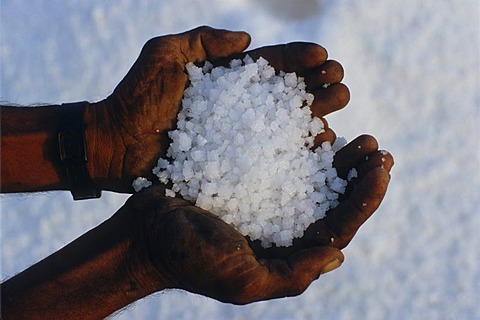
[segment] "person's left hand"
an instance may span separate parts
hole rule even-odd
[[[134,256],[140,259],[146,270],[157,270],[148,272],[147,281],[158,281],[158,289],[177,288],[200,294],[225,302],[240,304],[282,297],[299,295],[319,276],[340,266],[344,259],[341,249],[346,246],[360,227],[376,210],[384,196],[389,182],[389,172],[393,164],[393,157],[378,150],[375,139],[369,136],[361,136],[338,152],[335,161],[339,174],[344,175],[352,168],[357,168],[359,175],[358,179],[349,183],[350,189],[341,202],[339,206],[327,213],[327,217],[310,226],[303,238],[295,239],[293,246],[287,247],[263,249],[257,241],[250,241],[231,226],[212,214],[182,199],[165,197],[165,187],[158,185],[145,189],[131,197],[124,208],[138,221],[143,221],[135,233],[138,252]]]
[[[101,189],[122,192],[133,192],[132,181],[139,176],[155,179],[151,171],[159,158],[165,156],[170,140],[166,132],[174,129],[184,90],[189,80],[184,69],[187,62],[203,63],[206,59],[218,65],[247,53],[256,58],[263,56],[278,70],[297,73],[305,78],[308,91],[314,93],[315,99],[312,108],[314,115],[320,117],[344,107],[349,101],[349,92],[346,86],[340,83],[343,77],[343,70],[340,64],[334,61],[327,61],[327,51],[319,45],[308,43],[294,43],[260,48],[249,52],[241,52],[250,44],[250,36],[243,32],[233,32],[205,27],[201,27],[185,33],[160,37],[149,40],[145,45],[139,57],[126,76],[107,99],[87,106],[85,114],[88,164],[91,175],[95,182]],[[332,132],[327,128],[322,140],[332,140]],[[325,84],[330,84],[327,89]]]

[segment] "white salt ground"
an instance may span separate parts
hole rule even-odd
[[[338,205],[338,194],[343,193],[347,182],[339,178],[332,164],[335,151],[344,145],[344,140],[338,139],[333,147],[326,141],[312,153],[313,138],[323,131],[323,121],[312,116],[310,108],[314,96],[306,92],[304,80],[293,73],[276,72],[263,57],[255,62],[248,56],[243,60],[233,60],[228,67],[214,67],[208,62],[202,69],[190,63],[186,67],[191,83],[185,91],[182,106],[178,116],[177,129],[168,133],[172,141],[167,155],[173,162],[161,158],[154,170],[161,182],[173,184],[166,194],[172,197],[177,193],[204,209],[212,212],[253,240],[261,240],[262,246],[290,246],[294,238],[301,237],[308,225],[325,216],[326,211]]]

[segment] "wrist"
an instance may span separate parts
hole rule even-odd
[[[150,262],[147,238],[145,231],[145,218],[143,207],[137,207],[130,204],[132,201],[128,200],[126,204],[119,210],[113,218],[109,227],[110,231],[109,234],[116,232],[125,234],[124,238],[127,239],[124,254],[122,254],[122,264],[124,283],[128,284],[125,290],[126,297],[124,303],[126,305],[134,302],[144,297],[167,288],[167,279],[163,272]]]
[[[109,114],[107,104],[105,100],[95,103],[86,103],[83,116],[85,126],[86,154],[88,159],[87,168],[91,178],[98,187],[103,190],[114,190],[118,191],[119,186],[122,182],[122,172],[125,150],[124,144],[120,142],[122,137],[116,137],[115,123],[111,119],[111,114]]]
[[[130,214],[131,236],[131,251],[132,261],[136,261],[135,273],[140,282],[144,282],[146,287],[154,281],[155,290],[158,291],[168,288],[174,288],[178,287],[175,277],[169,269],[168,261],[170,252],[164,248],[169,245],[171,240],[168,235],[168,220],[166,215],[172,211],[172,208],[185,205],[184,200],[174,198],[173,200],[166,199],[164,195],[165,186],[156,185],[135,194],[128,200],[125,206]]]
[[[57,138],[59,157],[64,171],[65,171],[69,186],[71,192],[74,200],[97,198],[101,196],[101,190],[95,185],[87,168],[88,158],[86,154],[85,127],[83,118],[86,102],[71,103],[63,104],[60,109],[60,114],[58,124]]]
[[[163,270],[151,260],[149,243],[145,228],[143,212],[139,212],[136,210],[131,210],[131,215],[132,217],[130,225],[133,226],[130,239],[129,258],[129,262],[127,270],[129,281],[132,285],[132,290],[135,289],[135,300],[139,299],[151,294],[171,287],[169,284],[167,273]],[[143,223],[137,223],[141,221]]]

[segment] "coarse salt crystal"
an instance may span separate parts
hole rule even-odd
[[[348,173],[347,177],[347,181],[351,181],[353,179],[358,177],[358,173],[356,169],[354,168],[352,168]]]
[[[176,195],[176,194],[173,190],[169,189],[166,189],[165,191],[165,195],[168,197],[175,197]]]
[[[143,177],[139,177],[135,179],[132,184],[133,189],[137,192],[139,192],[141,189],[146,188],[152,185],[152,182]]]

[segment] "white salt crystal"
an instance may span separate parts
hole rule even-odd
[[[315,136],[322,132],[324,127],[323,122],[318,118],[314,118],[311,122],[309,128],[309,130],[312,136]]]
[[[139,177],[135,179],[132,184],[133,189],[137,192],[144,188],[146,188],[152,185],[152,182],[143,177]]]
[[[190,154],[191,154],[191,157],[194,162],[198,162],[205,161],[206,157],[206,153],[205,151],[196,149],[197,150],[192,150]]]
[[[194,163],[193,161],[188,161],[188,160],[183,163],[183,168],[182,170],[184,178],[185,181],[189,181],[194,175],[193,167]]]
[[[190,149],[192,140],[185,132],[179,132],[178,139],[178,147],[180,151],[186,151]]]
[[[337,138],[334,142],[332,146],[332,148],[333,152],[337,152],[347,144],[347,140],[343,137],[337,137]]]
[[[285,84],[288,87],[295,88],[297,85],[297,77],[295,73],[287,73],[284,78]]]
[[[217,187],[217,183],[215,182],[208,182],[202,184],[201,191],[206,195],[212,195],[216,194],[218,190]]]
[[[347,182],[344,180],[337,177],[333,179],[330,181],[329,186],[333,191],[339,193],[343,193],[346,187]]]
[[[166,189],[165,191],[165,195],[168,197],[175,197],[175,195],[176,195],[174,191],[170,189]]]
[[[353,179],[358,177],[358,173],[356,169],[354,168],[352,168],[349,172],[347,176],[347,181],[351,181]]]
[[[218,161],[208,161],[205,166],[204,169],[204,175],[206,179],[211,181],[216,179],[220,178],[220,169]]]
[[[301,96],[297,95],[295,95],[289,100],[289,104],[291,108],[300,108],[303,100]]]
[[[166,191],[166,195],[173,196],[177,193],[199,206],[216,214],[252,240],[260,240],[263,247],[269,247],[274,243],[279,246],[290,246],[295,237],[301,237],[308,225],[325,216],[325,212],[338,204],[338,195],[344,192],[346,182],[338,177],[332,165],[334,153],[347,143],[343,138],[337,139],[332,147],[327,141],[313,152],[308,149],[313,145],[313,137],[323,131],[323,122],[317,118],[312,118],[310,107],[313,101],[313,95],[305,91],[306,86],[303,79],[294,73],[277,72],[262,58],[254,62],[248,55],[245,59],[232,61],[229,68],[215,67],[208,63],[202,68],[189,63],[186,68],[191,84],[185,91],[181,110],[178,116],[177,129],[169,133],[173,141],[167,152],[167,156],[172,158],[172,162],[160,159],[153,171],[163,183],[173,182],[173,188]]]

